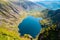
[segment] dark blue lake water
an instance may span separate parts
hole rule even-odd
[[[32,16],[27,16],[29,17],[25,18],[19,26],[19,28],[21,35],[28,34],[29,34],[33,37],[35,38],[36,37],[38,33],[40,33],[41,28],[41,24],[40,26],[39,20],[42,20],[42,18],[36,18]]]

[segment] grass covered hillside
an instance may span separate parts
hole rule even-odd
[[[22,7],[21,9],[15,5],[15,6],[10,2],[7,0],[0,0],[0,40],[22,40],[24,38],[20,38],[20,34],[18,32],[18,26],[19,24],[26,16],[27,15],[25,11],[23,11]],[[19,11],[19,9],[20,9],[20,10]],[[23,15],[23,16],[22,17],[22,15]]]

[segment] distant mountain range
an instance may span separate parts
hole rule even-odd
[[[55,10],[60,8],[60,2],[59,1],[53,2],[55,1],[48,1],[46,2],[35,2],[37,3],[45,7],[45,8]]]

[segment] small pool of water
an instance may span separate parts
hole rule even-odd
[[[41,26],[39,22],[39,20],[42,20],[42,18],[36,18],[32,16],[29,16],[23,20],[21,24],[20,22],[19,28],[21,35],[28,34],[29,34],[33,37],[35,38],[38,34],[39,32],[40,34]]]

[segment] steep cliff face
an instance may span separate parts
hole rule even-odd
[[[18,36],[20,36],[18,32],[18,27],[19,23],[21,23],[23,19],[27,16],[26,11],[25,11],[20,7],[17,6],[13,4],[7,0],[0,0],[0,40],[20,40],[20,37]]]
[[[11,26],[14,27],[12,26],[17,26],[23,17],[24,19],[27,14],[25,13],[27,12],[22,9],[23,8],[19,8],[15,5],[13,5],[13,4],[9,2],[4,2],[6,1],[2,2],[4,1],[0,1],[0,19],[1,23],[0,26],[3,24]],[[15,8],[15,6],[16,6],[16,7]],[[6,23],[7,24],[5,24],[5,23]]]

